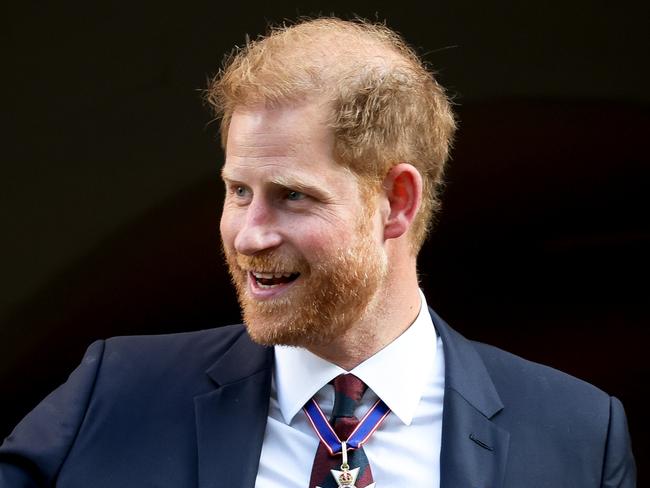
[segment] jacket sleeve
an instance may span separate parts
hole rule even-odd
[[[636,488],[636,470],[634,458],[632,452],[631,445],[626,418],[622,403],[617,398],[613,397],[610,400],[610,418],[608,434],[603,467],[602,488]]]
[[[81,363],[64,384],[50,394],[18,424],[0,447],[0,488],[27,488],[52,486],[74,442],[85,415],[101,363],[104,350],[104,341],[97,341],[89,347]]]

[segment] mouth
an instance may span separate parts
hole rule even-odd
[[[254,291],[264,292],[279,291],[289,286],[299,278],[300,273],[296,272],[275,272],[271,273],[256,271],[249,271],[249,280]]]

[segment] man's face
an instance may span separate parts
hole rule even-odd
[[[358,181],[349,170],[336,163],[334,156],[334,134],[325,126],[325,110],[317,104],[236,110],[230,124],[223,177],[226,185],[226,194],[220,228],[224,252],[243,312],[245,322],[252,338],[262,344],[285,344],[305,347],[328,344],[370,310],[386,274],[386,258],[382,245],[382,232],[374,217],[374,205],[363,201]]]

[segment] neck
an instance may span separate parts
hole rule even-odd
[[[364,316],[333,341],[327,344],[310,345],[308,349],[316,355],[349,371],[388,345],[403,333],[416,319],[420,310],[421,302],[414,259],[412,265],[403,270],[389,273],[386,285],[379,290],[369,305]]]

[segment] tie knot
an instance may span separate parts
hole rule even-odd
[[[354,411],[358,405],[367,387],[364,382],[352,374],[343,374],[336,377],[333,381],[335,392],[335,399],[332,414],[332,419],[343,417],[354,417]]]

